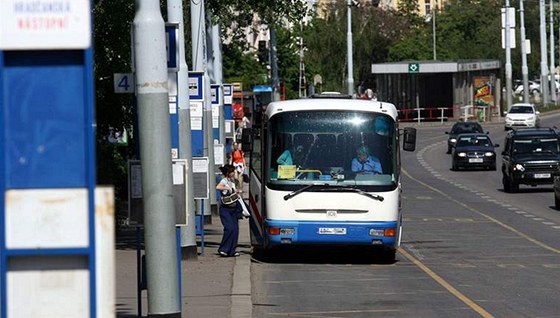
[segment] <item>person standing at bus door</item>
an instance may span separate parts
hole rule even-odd
[[[299,158],[303,152],[303,147],[302,145],[298,145],[298,146],[287,149],[278,157],[277,162],[280,165],[295,165],[297,160],[294,160],[294,157]]]
[[[236,123],[237,129],[236,127],[235,136],[235,141],[237,142],[241,142],[242,136],[243,127],[242,120],[237,120]]]
[[[352,171],[363,174],[383,174],[382,169],[380,161],[378,158],[370,154],[369,148],[365,146],[359,146],[356,151],[356,158],[353,158],[352,163]]]
[[[218,249],[220,256],[226,257],[239,256],[239,252],[236,252],[239,234],[239,218],[241,217],[242,209],[239,202],[236,200],[229,204],[224,204],[224,199],[221,197],[219,212],[221,222],[224,228],[223,231],[223,236]],[[230,197],[235,194],[239,195],[239,191],[236,188],[234,180],[235,173],[235,169],[233,165],[227,164],[219,168],[223,175],[223,177],[215,188],[221,192],[222,197]]]
[[[251,125],[250,116],[251,115],[247,114],[242,118],[242,125],[243,129],[247,128],[251,128]]]
[[[235,169],[235,178],[237,181],[237,188],[241,190],[243,189],[243,176],[245,169],[246,165],[245,160],[244,153],[241,149],[241,143],[234,142],[233,145],[231,155],[231,163]]]

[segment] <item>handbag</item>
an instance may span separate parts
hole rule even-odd
[[[237,193],[233,193],[229,195],[222,195],[221,198],[221,205],[229,208],[234,208],[236,205],[237,200],[239,199],[239,195]]]

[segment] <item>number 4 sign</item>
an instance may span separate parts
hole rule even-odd
[[[134,81],[134,77],[132,73],[115,73],[114,76],[114,92],[117,93],[134,93],[135,89]]]

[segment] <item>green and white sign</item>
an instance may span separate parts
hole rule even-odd
[[[408,73],[419,73],[419,63],[409,63],[408,66]]]

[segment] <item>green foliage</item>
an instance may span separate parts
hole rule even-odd
[[[242,82],[245,89],[247,89],[257,84],[262,84],[268,82],[266,68],[257,61],[254,54],[243,52],[240,46],[231,44],[224,44],[222,48],[223,60],[223,73],[225,82],[231,83],[234,82]]]
[[[94,69],[96,97],[96,125],[97,184],[112,184],[115,188],[115,197],[118,202],[125,200],[127,195],[126,180],[126,166],[129,153],[134,151],[133,147],[125,148],[108,143],[107,137],[111,128],[122,132],[125,128],[128,132],[132,132],[132,110],[133,94],[114,94],[113,73],[130,73],[131,69],[130,25],[134,17],[134,3],[129,1],[103,0],[96,0],[93,8],[94,20],[94,45],[95,49],[94,56],[95,64]]]
[[[337,3],[328,6],[324,17],[315,18],[310,24],[304,28],[304,43],[307,49],[305,57],[307,78],[312,79],[315,74],[320,74],[323,79],[322,90],[347,92],[346,80],[347,76],[347,6],[343,3]],[[352,7],[353,60],[355,81],[360,88],[375,88],[375,83],[371,71],[371,63],[381,63],[387,61],[389,52],[388,48],[397,40],[401,38],[407,28],[407,22],[401,18],[393,11],[385,11],[373,6],[366,5],[359,7]]]
[[[449,0],[444,7],[436,11],[436,48],[438,60],[485,59],[498,59],[504,54],[501,48],[500,19],[499,13],[501,5],[500,1],[492,0]],[[433,41],[432,20],[413,29],[397,43],[391,47],[389,56],[392,61],[407,60],[428,60],[433,58]]]

